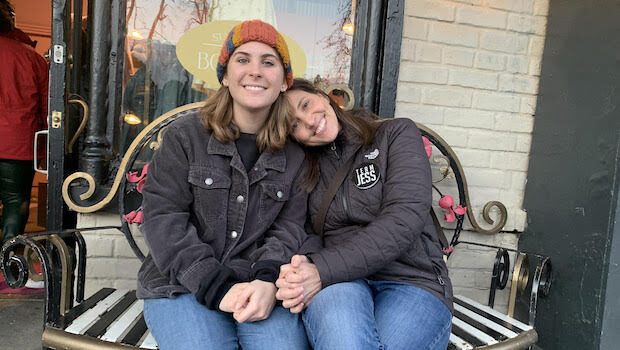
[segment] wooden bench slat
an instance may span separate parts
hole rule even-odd
[[[140,319],[142,317],[143,307],[143,300],[136,300],[131,306],[116,322],[111,325],[108,330],[100,339],[113,342],[116,342],[128,333]]]
[[[462,305],[454,304],[454,311],[459,313],[459,318],[462,319],[466,317],[470,320],[477,322],[485,327],[489,328],[498,333],[502,336],[502,340],[508,338],[515,338],[518,334],[500,325],[495,323],[488,319],[481,316],[476,313],[461,306]],[[477,328],[481,328],[477,326]],[[497,339],[499,338],[495,337]]]
[[[142,339],[145,337],[145,332],[149,332],[143,314],[141,314],[140,318],[132,328],[122,340],[121,342],[125,344],[133,345],[137,345],[140,341]]]
[[[478,339],[464,330],[455,325],[453,321],[452,326],[452,334],[456,335],[457,336],[470,345],[475,348],[481,346],[487,345],[486,343]]]
[[[150,349],[158,349],[158,346],[155,340],[150,331],[149,330],[145,340],[144,341],[140,346],[143,348]]]
[[[91,309],[86,311],[78,317],[64,330],[70,333],[78,334],[82,334],[94,323],[98,320],[100,316],[119,302],[124,295],[128,293],[128,290],[116,290],[107,297],[98,303]]]
[[[119,317],[121,315],[137,300],[135,291],[132,290],[128,293],[124,295],[122,299],[118,302],[110,309],[100,316],[98,321],[90,327],[84,334],[93,337],[101,337],[106,331]]]
[[[481,345],[491,345],[496,344],[498,341],[491,336],[478,329],[455,317],[453,317],[452,321],[453,327],[456,326],[461,332],[455,332],[457,335],[471,342],[471,336],[481,341],[482,343]],[[481,346],[477,343],[474,345]],[[466,336],[469,335],[469,337]]]
[[[75,319],[85,312],[91,309],[95,305],[102,300],[107,297],[116,290],[112,288],[103,288],[90,297],[79,304],[73,307],[63,318],[63,325],[70,325]]]
[[[455,310],[453,317],[461,321],[483,333],[489,336],[498,342],[508,339],[508,337],[497,331],[471,318],[466,315],[459,312]]]
[[[473,350],[474,348],[472,345],[459,337],[452,333],[451,332],[449,342],[451,343],[448,345],[452,345],[454,349],[461,350]],[[451,347],[452,346],[447,347],[450,349]]]
[[[500,325],[517,333],[519,333],[533,329],[531,326],[526,325],[519,321],[490,308],[489,307],[474,301],[461,295],[453,297],[455,303],[464,307]]]

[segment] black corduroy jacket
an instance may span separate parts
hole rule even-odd
[[[275,152],[264,151],[251,170],[247,173],[233,141],[223,144],[205,130],[196,112],[173,122],[165,131],[162,144],[153,156],[143,194],[144,222],[141,229],[150,250],[139,272],[137,293],[140,298],[161,298],[183,293],[193,293],[199,301],[211,309],[217,309],[222,298],[233,284],[258,279],[274,282],[278,276],[280,264],[288,263],[307,237],[304,227],[307,205],[307,194],[299,185],[304,155],[299,146],[289,141],[283,150]]]

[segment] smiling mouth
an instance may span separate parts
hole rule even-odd
[[[244,88],[248,90],[255,91],[261,91],[266,89],[266,88],[261,86],[245,85]]]
[[[319,122],[314,134],[317,135],[318,135],[324,130],[326,125],[326,120],[324,116]]]

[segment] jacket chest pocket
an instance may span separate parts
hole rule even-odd
[[[260,183],[260,195],[259,218],[260,222],[270,221],[274,221],[278,214],[289,197],[289,189],[285,184],[269,183]]]
[[[201,216],[207,219],[218,219],[225,218],[227,214],[228,200],[231,183],[231,178],[220,169],[195,166],[191,166],[189,172],[188,181],[191,185],[194,196],[194,211],[197,216]]]

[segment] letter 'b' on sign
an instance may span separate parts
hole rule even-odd
[[[204,82],[204,88],[218,89],[220,85],[217,79],[216,69],[221,48],[230,30],[235,26],[242,22],[238,21],[216,21],[197,26],[184,33],[177,43],[176,50],[177,57],[185,69]],[[302,77],[306,68],[306,57],[301,46],[291,38],[281,32],[287,44],[291,57],[293,73],[295,77]]]

